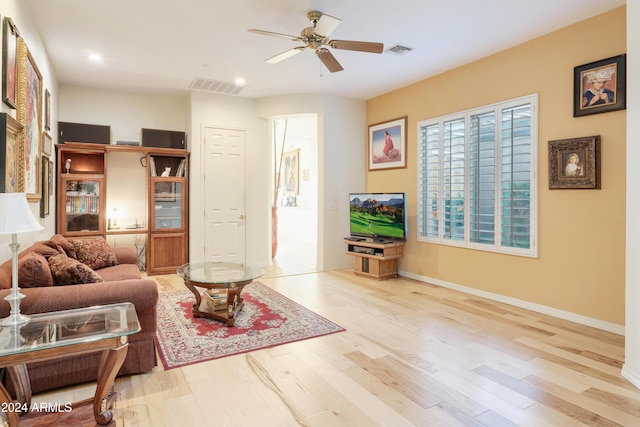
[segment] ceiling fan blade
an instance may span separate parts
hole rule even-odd
[[[273,64],[277,63],[294,55],[300,52],[306,48],[305,46],[298,46],[300,47],[296,47],[265,60],[265,62]]]
[[[272,36],[276,37],[285,38],[294,41],[299,41],[302,39],[298,36],[296,36],[279,33],[262,30],[256,29],[249,29],[248,32],[250,32],[262,35]]]
[[[332,40],[327,43],[331,48],[346,50],[359,51],[373,53],[382,53],[384,48],[384,44],[375,42],[354,41],[342,40]]]
[[[314,32],[318,35],[325,37],[329,36],[341,22],[341,20],[332,16],[323,14],[316,23]]]
[[[341,71],[344,69],[341,65],[329,50],[322,48],[316,50],[316,54],[331,73]]]

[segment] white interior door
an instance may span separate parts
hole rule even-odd
[[[217,262],[228,262],[245,263],[245,131],[214,128],[205,128],[204,154],[205,152],[204,167],[205,244],[204,252],[206,260]]]

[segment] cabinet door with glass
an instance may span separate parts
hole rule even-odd
[[[150,231],[168,231],[183,230],[185,226],[184,222],[185,210],[184,183],[182,179],[164,178],[152,178],[151,207],[151,214]]]
[[[184,150],[167,149],[157,152],[149,153],[147,161],[149,173],[149,229],[146,266],[148,275],[174,273],[178,267],[188,261],[188,153]]]
[[[81,144],[65,144],[57,147],[58,165],[57,210],[57,232],[67,237],[75,237],[104,235],[106,223],[105,214],[105,196],[106,192],[104,172],[105,168],[105,155],[104,151],[93,150]]]

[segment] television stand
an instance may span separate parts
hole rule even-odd
[[[344,239],[347,246],[347,254],[355,256],[355,267],[354,274],[362,276],[377,278],[378,280],[387,279],[391,277],[397,277],[397,259],[403,256],[404,242],[386,241],[386,243],[366,241],[355,241]]]

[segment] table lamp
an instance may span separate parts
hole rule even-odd
[[[13,326],[27,323],[30,319],[29,317],[20,313],[20,303],[24,296],[20,291],[18,284],[18,253],[19,245],[17,241],[17,234],[42,230],[45,229],[43,227],[33,215],[27,201],[25,193],[0,193],[0,235],[11,234],[12,238],[12,242],[9,246],[12,252],[12,284],[11,293],[4,298],[9,302],[11,309],[10,315],[0,321],[0,326]]]

